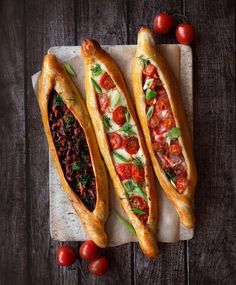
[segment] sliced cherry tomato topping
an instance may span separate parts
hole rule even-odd
[[[182,176],[176,178],[176,186],[177,190],[180,194],[184,192],[184,191],[187,187],[187,178],[185,177],[180,177]]]
[[[93,260],[89,263],[89,267],[88,267],[91,274],[98,276],[100,276],[106,273],[108,269],[109,265],[109,262],[107,258],[105,257],[100,257],[98,258]]]
[[[133,180],[141,185],[144,183],[145,179],[145,172],[143,167],[139,167],[135,165],[132,165],[132,176]]]
[[[115,86],[111,78],[107,72],[105,73],[104,73],[100,80],[100,85],[107,90],[109,90],[113,88],[114,86],[115,88]]]
[[[162,89],[157,90],[157,94],[161,96],[161,95],[165,95],[166,94],[166,90],[164,88]]]
[[[103,113],[107,108],[109,104],[109,100],[107,95],[106,94],[102,94],[102,95],[97,94],[98,103],[99,107],[99,111]]]
[[[123,164],[119,164],[115,166],[116,170],[117,173],[120,179],[123,180],[128,179],[132,177],[132,164],[122,163]]]
[[[152,145],[154,152],[163,152],[164,150],[164,144],[161,142],[156,142],[152,144]]]
[[[156,98],[152,98],[154,99],[146,100],[146,105],[149,106],[155,105],[157,100]]]
[[[148,219],[148,215],[146,214],[141,214],[143,215],[138,215],[141,222],[145,225],[146,224]]]
[[[170,108],[170,103],[168,99],[166,98],[165,98],[162,97],[158,99],[155,106],[155,111],[156,113],[160,113],[161,111],[166,110]]]
[[[166,131],[169,130],[175,126],[175,122],[172,116],[170,117],[168,117],[163,120],[163,123],[166,129]]]
[[[182,165],[184,164],[180,164],[176,166],[173,168],[173,170],[176,175],[176,176],[187,177],[187,173],[186,168]]]
[[[61,266],[66,266],[70,265],[76,261],[77,255],[74,249],[75,248],[73,248],[69,246],[63,246],[59,248],[58,247],[56,255],[57,263]]]
[[[160,79],[156,79],[150,84],[149,89],[156,90],[157,90],[157,88],[163,85],[161,80]]]
[[[169,152],[172,154],[179,155],[181,152],[181,146],[178,144],[172,144],[169,148]]]
[[[122,138],[118,133],[114,132],[108,134],[108,138],[111,150],[115,150],[120,148],[122,144]]]
[[[84,243],[80,246],[79,253],[82,259],[88,260],[92,260],[99,256],[100,248],[91,240],[87,240],[89,241],[82,242]]]
[[[113,119],[115,123],[119,125],[123,125],[126,121],[126,116],[125,116],[127,112],[127,108],[123,106],[120,106],[116,108],[113,112]]]
[[[156,115],[153,115],[149,121],[149,123],[148,123],[150,128],[154,128],[157,127],[158,124],[160,120],[159,119]]]
[[[125,139],[123,143],[123,146],[127,153],[128,152],[130,154],[136,154],[138,152],[139,148],[139,142],[137,138],[135,137],[129,137]]]
[[[153,64],[149,63],[143,70],[143,74],[146,76],[150,76],[150,77],[154,75],[156,72],[156,68]]]
[[[138,196],[132,196],[131,205],[132,208],[137,208],[141,210],[144,210],[148,208],[148,204],[147,203],[142,197]]]

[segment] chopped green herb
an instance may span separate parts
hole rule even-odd
[[[126,122],[129,123],[130,117],[130,113],[127,111],[125,115],[126,119]]]
[[[117,152],[115,151],[113,151],[112,154],[122,161],[124,162],[128,162],[130,161],[123,156]]]
[[[98,93],[102,93],[102,89],[101,88],[96,81],[92,78],[91,77],[91,81],[93,85],[93,86]]]
[[[112,106],[113,108],[117,106],[120,102],[121,98],[121,95],[118,93],[114,99]]]
[[[135,157],[133,161],[132,160],[133,164],[135,164],[139,170],[143,165],[143,163],[140,157]]]
[[[171,172],[167,172],[165,173],[168,179],[170,180],[174,180],[176,176],[175,173]]]
[[[58,141],[55,141],[56,146],[57,148],[61,147],[61,143],[59,139]]]
[[[127,123],[121,127],[120,128],[119,130],[127,134],[128,135],[136,135],[136,134],[132,129],[133,125],[132,125],[128,123]]]
[[[123,224],[124,225],[125,225],[128,230],[129,230],[132,235],[136,236],[136,232],[133,226],[123,217],[115,210],[114,211],[115,213],[118,218]]]
[[[146,212],[137,208],[132,208],[132,211],[137,214],[143,215],[147,213]]]
[[[110,118],[108,116],[104,115],[102,119],[103,123],[104,126],[107,131],[111,130],[109,129],[112,128],[112,126],[110,122]]]
[[[146,116],[147,114],[147,118],[149,121],[152,116],[154,111],[154,106],[150,106],[148,110]]]
[[[73,117],[69,115],[64,115],[63,118],[66,124],[71,124],[73,121]]]
[[[147,88],[145,95],[146,93],[146,100],[150,100],[156,97],[157,95],[157,94],[154,90],[148,89]]]
[[[95,65],[91,67],[92,75],[96,77],[97,76],[101,74],[102,73],[102,69],[100,65],[99,64],[95,64]]]
[[[181,137],[181,130],[179,128],[175,127],[173,128],[172,129],[168,131],[168,136],[171,138],[169,139],[178,138],[180,135]]]
[[[64,67],[69,75],[74,76],[76,75],[75,72],[70,64],[65,63],[64,66]]]
[[[71,165],[71,170],[74,171],[80,171],[82,167],[81,168],[81,164],[74,164],[76,165]]]
[[[62,93],[58,93],[55,97],[54,95],[53,101],[53,105],[58,106],[60,106],[64,104],[63,100],[61,96]]]
[[[147,200],[147,196],[146,195],[142,189],[142,187],[137,183],[130,180],[129,180],[124,183],[124,184],[126,188],[128,194],[132,193],[136,193],[137,195],[142,197],[145,200]]]
[[[144,68],[145,67],[147,66],[150,59],[151,58],[145,58],[144,55],[142,55],[138,57],[140,61]]]

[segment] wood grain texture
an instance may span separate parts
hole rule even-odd
[[[236,181],[235,177],[236,167],[235,136],[236,132],[235,101],[235,16],[234,1],[186,1],[186,13],[191,19],[196,28],[198,35],[194,50],[194,87],[195,99],[194,103],[195,141],[195,150],[199,172],[199,182],[196,197],[196,212],[197,226],[195,238],[189,242],[190,274],[190,284],[236,284],[236,244],[235,199]]]
[[[43,55],[47,53],[48,48],[52,46],[63,45],[74,45],[74,1],[59,0],[61,1],[27,1],[26,12],[27,33],[26,52],[27,56],[26,60],[27,78],[27,96],[26,100],[27,110],[26,122],[27,128],[27,168],[28,186],[29,228],[29,249],[30,261],[29,276],[31,284],[76,284],[80,275],[80,271],[68,271],[64,268],[57,265],[55,259],[56,250],[62,244],[51,240],[49,230],[49,196],[48,173],[48,148],[41,121],[41,117],[37,101],[32,86],[30,76],[41,69]],[[72,244],[77,248],[77,244]]]
[[[0,246],[1,250],[0,257],[0,284],[22,284],[27,281],[27,237],[26,198],[25,159],[26,150],[25,145],[25,119],[24,86],[24,61],[23,26],[23,18],[24,14],[23,7],[19,2],[5,0],[0,2],[0,35],[1,39],[0,66],[0,83],[1,87],[0,98],[0,175],[0,223],[1,227],[0,238]]]
[[[77,38],[79,46],[83,40],[87,38],[92,38],[98,40],[100,44],[125,44],[127,41],[127,35],[126,24],[127,10],[126,1],[118,0],[120,1],[108,1],[104,0],[100,1],[93,1],[79,1],[78,5]],[[120,285],[121,284],[132,284],[132,278],[133,274],[132,267],[132,244],[128,244],[112,248],[111,248],[106,252],[112,261],[111,268],[107,274],[101,278],[90,275],[82,276],[81,283],[90,285],[97,284],[97,285],[104,284]],[[83,261],[84,271],[87,272],[87,263]]]

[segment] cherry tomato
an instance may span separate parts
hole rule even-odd
[[[143,70],[143,74],[146,76],[150,76],[150,77],[154,75],[156,72],[156,68],[153,64],[149,63]]]
[[[88,268],[91,274],[95,275],[100,276],[106,273],[108,269],[109,265],[109,262],[107,258],[105,257],[100,257],[96,259],[95,259],[89,263],[89,267]]]
[[[166,90],[164,88],[162,89],[157,90],[157,94],[161,96],[162,95],[166,95]]]
[[[187,187],[187,178],[185,177],[180,177],[182,176],[176,178],[176,186],[177,190],[180,194],[184,192],[184,191]]]
[[[159,119],[156,115],[153,115],[150,119],[148,123],[149,127],[151,128],[155,128],[158,124],[160,120]]]
[[[77,255],[75,251],[72,247],[68,246],[62,246],[57,249],[56,256],[57,261],[58,265],[62,266],[66,266],[70,265],[76,261],[77,257]]]
[[[163,120],[164,127],[165,126],[166,131],[170,130],[171,129],[175,126],[175,122],[172,116],[168,117]]]
[[[157,88],[163,85],[162,81],[159,79],[154,79],[156,80],[152,80],[154,81],[150,84],[149,89],[156,90],[157,90]]]
[[[139,167],[135,165],[132,165],[132,177],[134,181],[141,185],[144,183],[145,179],[145,172],[143,167]]]
[[[149,106],[155,105],[157,100],[156,98],[152,98],[154,99],[146,100],[146,105]]]
[[[127,112],[127,108],[123,106],[120,106],[116,108],[113,112],[113,119],[115,123],[119,125],[123,125],[126,121],[126,116],[125,116]]]
[[[174,24],[174,19],[172,15],[165,13],[159,13],[155,16],[154,21],[154,30],[159,34],[163,35],[169,32],[172,28]]]
[[[107,90],[109,90],[113,88],[114,86],[115,88],[115,86],[111,78],[107,72],[105,73],[104,73],[100,80],[100,85]]]
[[[109,132],[108,137],[109,143],[111,150],[115,150],[120,148],[122,144],[122,138],[118,133],[114,132],[110,133]]]
[[[186,45],[190,44],[194,41],[195,37],[195,31],[194,27],[190,24],[179,24],[176,29],[176,37],[179,43],[182,44]]]
[[[87,240],[89,241],[82,242],[84,243],[80,246],[79,253],[82,259],[88,260],[92,260],[98,257],[100,249],[92,240]]]
[[[106,94],[102,94],[102,95],[97,94],[98,105],[99,107],[99,111],[103,113],[107,108],[109,104],[109,100],[107,95]]]
[[[169,152],[172,154],[179,155],[181,152],[181,146],[180,145],[176,143],[177,144],[172,144],[169,148]]]
[[[161,142],[156,142],[152,144],[152,145],[154,152],[163,152],[164,148],[164,144]]]
[[[157,113],[157,114],[164,110],[166,110],[170,108],[170,103],[168,99],[164,97],[162,97],[158,99],[155,106],[155,113]]]
[[[119,164],[115,166],[116,170],[117,173],[120,179],[123,180],[128,179],[132,177],[132,164],[122,163],[120,164]]]
[[[146,210],[144,209],[148,208],[148,204],[147,203],[142,197],[138,196],[133,196],[131,202],[131,207],[133,208],[137,208],[141,210]]]
[[[139,142],[137,138],[135,137],[129,137],[125,139],[123,143],[123,146],[127,153],[132,154],[136,154],[138,152],[139,148]]]

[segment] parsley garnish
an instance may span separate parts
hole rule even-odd
[[[103,123],[104,126],[107,131],[111,130],[109,129],[112,128],[110,121],[110,118],[108,116],[104,115],[102,119]]]
[[[53,105],[58,106],[60,106],[64,104],[63,100],[61,96],[62,93],[58,93],[55,97],[54,95],[53,101]]]
[[[81,168],[81,164],[74,164],[76,165],[71,165],[71,170],[74,171],[80,171],[82,167]]]
[[[129,180],[124,183],[124,184],[126,188],[128,194],[135,193],[140,196],[145,200],[147,200],[147,197],[142,188],[138,183],[134,182],[133,182],[130,180]]]
[[[99,64],[95,64],[95,65],[91,67],[92,74],[93,76],[97,76],[101,74],[102,72],[101,66]]]
[[[127,123],[121,127],[120,128],[119,130],[126,133],[128,135],[136,135],[136,134],[132,129],[133,125],[129,124],[131,123]]]
[[[144,68],[145,67],[147,66],[150,59],[151,58],[145,58],[144,55],[142,55],[138,57],[140,61]]]
[[[73,121],[73,117],[69,115],[64,115],[63,118],[66,124],[71,124]]]

